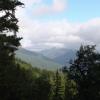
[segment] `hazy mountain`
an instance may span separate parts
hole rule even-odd
[[[63,64],[64,65],[69,63],[69,61],[75,58],[75,55],[76,51],[70,50],[66,50],[66,52],[64,52],[64,54],[58,56],[53,59],[54,61],[60,63],[58,64]]]
[[[40,53],[49,58],[58,63],[63,65],[68,64],[71,59],[74,59],[76,52],[76,50],[74,50],[63,48],[51,48],[53,49],[48,49],[40,52]]]
[[[26,50],[27,49],[20,48],[16,53],[16,57],[19,58],[24,61],[31,64],[33,67],[37,67],[42,69],[46,69],[53,70],[61,67],[63,65],[61,65],[46,57],[38,53]]]

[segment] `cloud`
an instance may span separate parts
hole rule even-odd
[[[56,13],[56,11],[59,12],[65,10],[65,9],[67,5],[66,0],[53,0],[52,11],[53,9]]]
[[[99,39],[100,35],[100,18],[97,18],[93,19],[87,22],[82,24],[80,27],[79,36],[85,40],[88,40],[97,44],[100,43],[100,37]]]
[[[98,18],[90,19],[90,20],[83,23],[74,23],[70,22],[66,19],[62,18],[62,19],[58,20],[50,19],[52,20],[41,21],[38,19],[30,18],[28,14],[33,12],[25,13],[28,12],[29,5],[34,4],[38,5],[42,5],[39,9],[40,9],[44,11],[45,12],[40,12],[40,16],[42,14],[46,14],[54,12],[59,12],[65,9],[66,5],[65,0],[53,0],[53,1],[52,5],[46,6],[46,5],[43,6],[43,3],[43,1],[41,0],[30,0],[30,3],[30,4],[28,2],[29,0],[25,0],[25,3],[28,3],[27,7],[24,9],[22,9],[18,10],[16,14],[19,20],[19,24],[20,28],[18,35],[23,37],[23,39],[21,42],[23,47],[28,49],[38,51],[36,50],[41,50],[54,47],[61,48],[68,48],[72,49],[76,48],[77,49],[80,45],[81,44],[96,44],[99,49],[100,49],[100,18]],[[31,9],[33,9],[32,7],[31,5]],[[38,10],[38,14],[39,12],[39,10]],[[42,8],[41,7],[44,6]],[[48,8],[45,8],[46,7]],[[44,8],[44,10],[43,9]]]
[[[42,2],[42,0],[22,0],[22,1],[25,5],[26,6],[33,5],[34,4],[38,4]]]
[[[33,14],[37,16],[38,15],[52,14],[63,12],[66,8],[67,6],[67,1],[65,0],[52,0],[52,4],[50,5],[48,5],[43,2],[42,3],[42,4],[35,8],[33,12]]]
[[[26,48],[33,50],[40,50],[54,47],[61,48],[67,48],[76,49],[82,44],[97,44],[97,46],[100,46],[100,27],[100,18],[93,19],[88,21],[89,22],[79,23],[71,23],[66,20],[65,19],[56,21],[52,20],[46,21],[43,22],[38,20],[28,19],[27,18],[20,22],[20,28],[19,35],[25,38],[22,41],[22,45]]]

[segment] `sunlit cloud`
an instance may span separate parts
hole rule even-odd
[[[53,20],[44,22],[33,20],[26,20],[25,22],[21,22],[20,24],[21,28],[19,34],[19,35],[24,37],[22,44],[24,45],[24,47],[33,49],[33,50],[38,48],[41,49],[45,49],[55,47],[59,48],[63,47],[68,48],[75,48],[79,46],[81,45],[79,44],[95,44],[100,45],[100,38],[99,40],[100,34],[100,27],[99,29],[100,23],[100,18],[96,18],[98,19],[93,19],[87,22],[79,24],[80,23],[71,23],[64,19],[65,20],[51,21]],[[26,42],[29,41],[31,41],[27,43],[23,43]],[[29,46],[30,44],[30,48]]]

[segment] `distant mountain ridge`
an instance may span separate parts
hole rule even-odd
[[[47,57],[60,64],[64,65],[68,64],[70,60],[75,58],[76,50],[69,49],[63,48],[50,48],[52,49],[48,49],[40,52],[41,54]]]
[[[60,68],[65,65],[69,65],[69,62],[70,60],[75,58],[76,50],[74,50],[63,48],[53,48],[41,51],[42,52],[35,52],[27,50],[23,48],[20,48],[16,53],[16,57],[30,64],[34,67],[37,67],[42,69],[55,70],[59,68]]]
[[[57,63],[49,58],[44,56],[43,55],[36,52],[34,52],[21,48],[17,51],[16,52],[16,57],[30,64],[34,67],[37,67],[42,69],[55,70],[62,67],[62,65]]]

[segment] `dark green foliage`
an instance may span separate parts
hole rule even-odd
[[[35,100],[49,100],[50,97],[49,97],[51,90],[50,77],[51,76],[47,73],[49,72],[43,71],[40,77],[36,80],[37,88],[37,95],[35,95],[37,99]]]
[[[64,98],[64,100],[75,100],[77,94],[77,90],[75,81],[71,79],[70,79],[68,71],[68,68],[66,67],[64,67],[62,71],[64,74],[65,86],[65,90],[64,95],[65,93]]]
[[[18,19],[16,18],[15,13],[16,7],[23,5],[24,4],[17,0],[0,0],[0,14],[1,12],[0,19],[0,63],[5,64],[7,64],[12,63],[12,59],[14,62],[14,53],[17,49],[20,44],[20,42],[18,42],[22,39],[21,38],[17,38],[16,33],[17,31],[18,33],[18,27],[17,22],[18,24]],[[13,32],[13,35],[7,35],[5,34],[9,32]]]
[[[22,3],[18,0],[0,0],[0,11],[4,10],[11,11],[15,10],[17,6],[23,5],[23,3]]]
[[[21,99],[27,100],[29,98],[30,94],[27,94],[32,90],[27,90],[32,88],[30,86],[31,80],[30,82],[29,77],[30,79],[28,72],[27,75],[25,70],[21,70],[19,65],[17,65],[13,64],[15,65],[10,64],[12,65],[8,65],[6,66],[0,65],[0,100],[13,100],[11,99],[16,100],[23,100]],[[26,92],[29,91],[28,93]],[[28,76],[29,78],[27,78]]]
[[[4,15],[0,16],[0,32],[8,31],[12,31],[17,32],[18,30],[18,25],[17,24],[18,20],[15,16],[15,13],[16,7],[23,5],[24,4],[17,0],[0,0],[0,12],[4,13],[2,14]]]
[[[11,99],[16,100],[49,100],[50,97],[49,97],[51,90],[50,78],[52,74],[52,72],[47,71],[43,71],[36,68],[33,68],[28,64],[20,60],[17,60],[17,63],[20,63],[15,65],[10,64],[6,66],[0,65],[0,100],[13,100]]]
[[[99,100],[100,98],[100,86],[99,88],[100,80],[100,54],[95,51],[95,46],[81,46],[79,51],[77,53],[77,58],[72,63],[69,72],[70,70],[70,76],[72,77],[69,77],[75,81],[77,85],[78,95],[77,95],[79,99],[80,100]]]
[[[16,63],[10,64],[5,66],[1,64],[0,65],[0,99],[3,100],[12,100],[10,99],[19,100],[85,100],[99,100],[100,98],[100,86],[99,88],[100,80],[100,71],[99,54],[95,52],[94,46],[84,46],[86,47],[81,47],[80,51],[78,51],[78,55],[75,61],[71,64],[70,68],[63,68],[63,73],[60,71],[54,72],[43,70],[38,69],[36,68],[32,68],[32,66],[31,65],[24,62],[19,59],[16,60]],[[76,63],[76,61],[78,58],[79,63]],[[84,67],[80,65],[84,65],[86,62],[85,67]],[[80,52],[81,50],[81,54]],[[83,52],[84,50],[84,54]],[[80,67],[80,71],[79,69]]]
[[[19,46],[20,45],[19,40],[21,40],[21,38],[17,38],[13,36],[7,36],[4,34],[0,34],[0,62],[1,64],[5,64],[5,65],[13,62],[14,60],[14,54],[15,56],[14,51],[17,50],[17,46]]]
[[[54,83],[55,82],[54,86],[55,85],[54,91],[54,95],[53,100],[64,100],[64,96],[65,88],[64,78],[60,72],[58,70],[56,73],[55,79]]]

